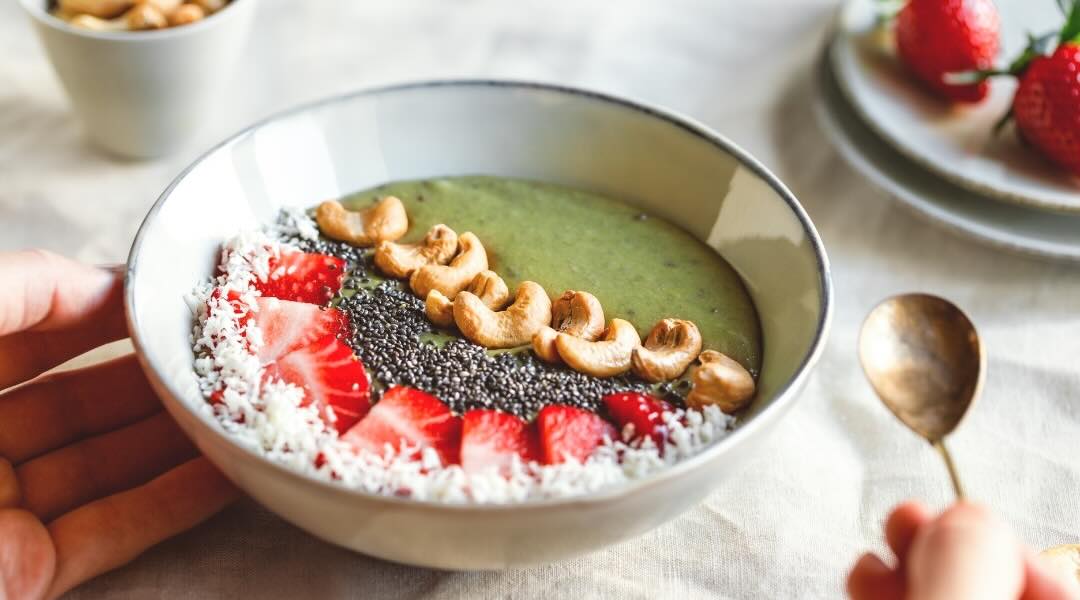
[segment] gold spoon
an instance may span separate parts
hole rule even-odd
[[[927,294],[905,294],[887,299],[872,310],[862,326],[859,339],[859,356],[864,372],[879,398],[900,421],[931,443],[943,458],[958,499],[965,497],[953,462],[944,444],[944,437],[955,430],[981,390],[985,373],[985,353],[974,325],[961,310],[947,300]]]

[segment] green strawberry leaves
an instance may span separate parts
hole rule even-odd
[[[1058,3],[1066,15],[1066,21],[1064,26],[1060,32],[1058,39],[1059,43],[1077,42],[1080,41],[1080,1],[1074,0],[1059,0]],[[1066,4],[1070,4],[1067,11],[1065,11]]]

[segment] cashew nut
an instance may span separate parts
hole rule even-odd
[[[132,30],[138,30],[161,29],[167,27],[169,23],[164,13],[151,3],[138,3],[124,15],[128,28]]]
[[[614,318],[610,323],[603,337],[597,341],[590,341],[560,332],[556,337],[556,348],[561,359],[574,370],[596,377],[607,377],[624,373],[630,369],[632,351],[642,343],[634,326],[625,320]]]
[[[641,347],[634,349],[631,359],[632,371],[641,378],[653,383],[675,379],[680,376],[700,353],[702,346],[702,338],[699,330],[693,322],[679,319],[663,319],[656,324]]]
[[[546,292],[538,283],[526,281],[519,286],[513,303],[503,311],[493,311],[476,295],[467,291],[462,291],[453,302],[454,321],[464,336],[471,341],[489,348],[508,348],[528,344],[537,331],[551,320],[551,301]]]
[[[494,272],[489,270],[485,270],[477,275],[465,290],[470,292],[480,299],[487,307],[494,311],[500,310],[506,303],[509,298],[509,290],[503,279]],[[441,327],[447,328],[454,324],[453,301],[437,290],[433,290],[428,293],[425,302],[425,312],[428,318],[435,324]]]
[[[206,13],[199,5],[187,3],[180,6],[167,16],[170,26],[181,26],[190,24],[201,20],[206,17]]]
[[[457,251],[458,237],[454,231],[445,225],[437,224],[430,229],[421,244],[400,244],[390,241],[380,241],[376,247],[374,258],[375,265],[383,272],[391,277],[400,278],[408,277],[414,271],[427,264],[436,264],[443,265],[450,261]]]
[[[405,234],[408,228],[408,218],[402,202],[394,196],[388,196],[373,206],[361,211],[349,211],[337,201],[333,200],[326,201],[319,205],[316,211],[316,221],[323,234],[333,239],[346,242],[356,246],[367,247],[384,240],[395,241]]]
[[[532,342],[534,351],[541,359],[554,364],[561,363],[554,339],[560,332],[590,341],[596,340],[604,331],[605,320],[602,306],[595,296],[587,292],[568,290],[553,303],[551,326],[545,326],[535,335]]]
[[[733,413],[742,407],[754,396],[756,388],[753,377],[741,364],[724,354],[711,350],[704,350],[698,358],[701,364],[693,373],[693,386],[685,401],[690,407],[699,409],[706,405],[715,405],[726,413]]]
[[[431,290],[438,290],[451,301],[481,272],[488,269],[487,254],[481,242],[472,232],[466,232],[459,237],[458,244],[459,252],[448,265],[427,264],[414,271],[410,278],[410,287],[418,297],[426,299]]]
[[[226,0],[192,0],[192,3],[202,8],[205,14],[209,15],[223,8],[226,3]]]
[[[172,13],[182,6],[185,0],[137,0],[137,3],[144,3],[152,5],[167,16],[171,18]]]
[[[102,32],[111,31],[129,31],[129,25],[124,17],[108,20],[103,19],[87,14],[79,14],[70,18],[68,22],[71,26],[92,31],[98,31]]]
[[[58,0],[58,10],[64,14],[75,15],[87,15],[101,19],[110,19],[121,15],[134,5],[134,0]]]

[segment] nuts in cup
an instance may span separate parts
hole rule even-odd
[[[146,31],[186,25],[197,22],[224,8],[229,0],[55,0],[50,12],[75,27],[95,31]]]

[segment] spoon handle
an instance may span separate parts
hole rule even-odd
[[[942,456],[948,472],[956,495],[957,501],[963,501],[966,497],[958,475],[957,470],[951,457],[944,443],[943,439],[939,439],[932,444]]]

